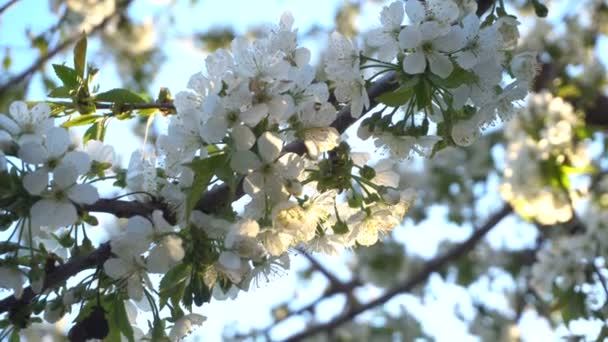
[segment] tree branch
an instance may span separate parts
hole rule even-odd
[[[500,211],[491,216],[485,224],[474,232],[468,239],[456,246],[446,253],[433,259],[426,263],[425,267],[411,276],[407,281],[389,290],[379,297],[365,304],[356,307],[352,307],[349,311],[333,320],[326,323],[313,326],[304,331],[290,337],[285,341],[299,341],[323,332],[328,332],[349,321],[358,315],[370,309],[374,308],[383,304],[400,294],[408,292],[423,282],[433,273],[438,271],[449,263],[454,261],[466,254],[476,246],[488,232],[492,230],[500,221],[512,212],[512,208],[506,204]]]
[[[49,289],[55,288],[68,279],[84,270],[101,266],[111,255],[111,250],[110,243],[107,242],[100,245],[97,249],[87,256],[81,256],[73,258],[64,264],[58,266],[51,272],[46,274],[43,285],[43,291]],[[29,304],[37,294],[32,289],[29,285],[24,291],[19,300],[12,295],[0,301],[0,314]]]
[[[9,1],[0,7],[0,15],[2,14],[9,8],[13,5],[17,3],[20,0],[9,0]]]
[[[38,70],[47,62],[56,55],[75,43],[81,37],[80,33],[72,36],[65,40],[42,56],[29,67],[20,73],[10,79],[4,84],[0,86],[0,97],[10,88],[15,86],[30,77],[34,72]],[[115,12],[106,17],[98,24],[91,29],[87,34],[90,35],[102,29],[117,15],[118,15],[123,7],[119,7]],[[125,4],[124,8],[126,8],[132,0],[128,0]]]

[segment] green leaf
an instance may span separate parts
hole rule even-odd
[[[177,265],[167,272],[161,281],[159,286],[160,298],[160,307],[162,308],[166,304],[168,299],[172,297],[173,293],[180,285],[180,283],[184,283],[191,275],[191,265],[186,263],[182,263]]]
[[[18,342],[20,341],[20,337],[19,332],[21,330],[15,327],[13,331],[10,336],[9,340],[7,341],[12,342]]]
[[[558,296],[558,301],[557,308],[559,308],[563,319],[565,324],[567,324],[571,321],[581,317],[585,317],[586,314],[585,309],[586,308],[585,301],[586,297],[584,293],[578,292],[571,288],[564,291],[554,286],[554,293]]]
[[[99,120],[105,118],[101,115],[80,115],[80,116],[65,122],[61,125],[62,127],[66,128],[78,126],[87,125],[98,121]]]
[[[421,110],[425,108],[431,104],[431,95],[432,93],[429,82],[423,80],[423,81],[418,83],[415,87],[415,93],[416,99],[417,109]]]
[[[56,88],[55,88],[46,96],[53,98],[69,98],[71,97],[70,92],[71,88],[65,86],[61,86]]]
[[[83,32],[81,39],[76,44],[73,52],[74,54],[74,65],[76,73],[82,78],[84,78],[84,73],[86,61],[87,40],[85,32]]]
[[[126,337],[129,342],[134,342],[134,334],[133,329],[128,318],[124,303],[122,299],[118,296],[115,296],[113,308],[114,309],[112,315],[115,322],[121,333]]]
[[[478,80],[477,74],[476,76],[474,72],[458,67],[456,67],[448,77],[444,79],[437,77],[433,77],[433,82],[435,83],[451,89],[457,88],[463,85],[468,85],[476,83]]]
[[[203,159],[196,159],[185,165],[193,170],[195,174],[191,187],[186,199],[186,217],[188,217],[202,196],[202,195],[207,188],[216,168],[220,167],[222,165],[222,161],[225,157],[222,155],[218,155]]]
[[[406,104],[410,100],[414,93],[414,88],[411,86],[402,86],[393,92],[385,93],[377,97],[377,101],[392,107],[397,107]]]
[[[71,89],[75,88],[79,85],[78,76],[77,72],[75,70],[64,65],[53,64],[54,71],[58,78],[62,81],[64,86]]]
[[[204,282],[202,274],[194,274],[191,279],[191,288],[193,300],[195,305],[199,307],[205,303],[210,301],[211,297],[211,291]]]
[[[98,121],[86,130],[83,136],[83,144],[85,144],[90,140],[98,140],[103,141],[105,137],[106,128],[105,124],[106,120],[105,118],[99,121]]]
[[[95,97],[97,101],[105,102],[122,103],[143,103],[147,101],[139,95],[126,89],[121,89],[117,88],[101,93],[97,94]]]

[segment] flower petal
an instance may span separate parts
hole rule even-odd
[[[71,187],[68,193],[69,198],[76,203],[83,204],[93,204],[99,199],[99,195],[97,189],[93,186],[89,184],[76,184]]]
[[[422,40],[422,36],[418,26],[405,26],[399,34],[399,46],[403,49],[411,49],[420,46]]]
[[[23,181],[23,186],[30,194],[35,195],[39,195],[47,188],[48,184],[48,179],[49,179],[47,170],[43,168],[44,169],[39,169],[34,172],[25,175]]]
[[[411,74],[419,74],[424,72],[426,68],[426,59],[424,54],[420,51],[416,51],[416,52],[405,57],[403,61],[403,69],[406,73]]]
[[[49,156],[56,158],[62,156],[67,150],[70,144],[70,140],[69,133],[63,128],[59,127],[55,127],[48,130],[45,142]]]
[[[442,78],[446,78],[450,75],[453,70],[453,64],[449,57],[441,53],[433,53],[428,56],[431,71],[436,75]]]
[[[259,137],[257,146],[259,154],[262,160],[269,163],[274,162],[279,156],[283,146],[283,141],[277,134],[269,132],[265,132]]]
[[[232,137],[235,144],[236,151],[249,150],[255,144],[256,138],[250,128],[244,125],[239,125],[234,127],[232,131]]]
[[[238,151],[233,154],[230,163],[231,168],[238,173],[242,174],[246,174],[252,171],[260,168],[262,164],[259,158],[256,154],[249,150],[242,151]]]

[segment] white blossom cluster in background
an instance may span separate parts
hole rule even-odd
[[[396,60],[406,75],[410,75],[404,83],[413,85],[415,96],[403,103],[402,112],[385,116],[383,120],[364,121],[358,135],[365,140],[373,133],[376,139],[376,146],[388,149],[396,156],[407,157],[412,153],[428,156],[437,142],[447,139],[459,145],[467,146],[473,143],[483,129],[495,123],[499,119],[508,120],[514,113],[514,101],[523,100],[536,73],[536,55],[528,52],[512,56],[519,37],[518,22],[513,16],[502,16],[484,27],[475,13],[477,6],[475,1],[439,1],[418,1],[394,2],[383,9],[380,18],[383,26],[368,33],[367,42],[369,46],[378,50],[377,58],[370,63],[383,70]],[[427,134],[428,120],[440,125],[436,135]],[[507,68],[516,79],[503,85],[503,72]],[[430,90],[428,104],[423,97]],[[403,26],[406,13],[409,20],[408,24]],[[427,76],[422,83],[419,78],[423,75]]]
[[[52,10],[57,13],[62,12],[70,33],[79,33],[83,31],[89,32],[94,27],[100,24],[105,19],[114,13],[116,8],[116,0],[49,0],[49,3]]]
[[[573,214],[573,207],[579,196],[576,188],[569,187],[569,174],[588,169],[591,165],[591,160],[587,153],[587,144],[576,137],[576,131],[584,124],[571,105],[547,92],[543,92],[530,97],[527,105],[507,127],[505,133],[509,142],[506,153],[506,163],[500,191],[502,198],[510,203],[519,214],[544,225],[549,225],[570,220]]]
[[[331,36],[323,67],[327,79],[317,79],[309,50],[298,44],[298,33],[288,12],[258,40],[234,39],[229,50],[219,49],[206,58],[206,70],[192,75],[185,91],[175,94],[176,114],[169,118],[167,131],[158,138],[155,157],[133,153],[124,177],[132,200],[166,204],[168,213],[157,209],[150,217],[132,216],[122,231],[110,240],[113,256],[103,266],[104,275],[114,280],[111,285],[136,302],[149,301],[155,291],[149,273],[170,274],[180,267],[189,267],[191,277],[181,279],[184,286],[208,289],[217,300],[233,296],[289,266],[289,252],[294,248],[334,255],[346,248],[374,245],[401,224],[416,195],[401,178],[394,159],[406,158],[414,153],[429,156],[436,143],[470,145],[483,129],[498,119],[507,120],[514,112],[514,102],[524,98],[536,70],[535,54],[525,53],[511,57],[519,37],[516,18],[504,15],[482,27],[476,12],[475,1],[396,1],[383,9],[380,18],[382,26],[368,34],[367,44],[378,49],[377,59],[363,54],[359,43],[334,32]],[[67,129],[57,125],[48,105],[14,102],[7,113],[0,115],[0,170],[10,170],[21,182],[25,192],[15,196],[31,207],[17,221],[19,233],[28,236],[30,245],[38,241],[51,244],[50,234],[69,235],[83,231],[92,219],[86,209],[100,199],[94,183],[108,178],[120,180],[120,172],[110,173],[114,158],[112,148],[92,139],[83,148],[72,142]],[[374,161],[368,154],[353,151],[334,123],[349,107],[352,119],[364,119],[358,134],[376,140],[376,147],[389,151],[389,157]],[[387,104],[380,115],[366,115],[372,104],[368,95],[369,83],[390,71],[400,86],[379,102]],[[554,148],[564,149],[569,137],[549,129],[540,140],[522,145],[541,156],[554,156]],[[196,204],[202,193],[224,185],[232,196],[219,212],[208,212]],[[16,298],[22,293],[24,276],[15,267],[1,266],[1,287],[14,289]],[[182,316],[172,308],[175,322],[171,337],[180,338],[205,319],[200,316]],[[547,102],[559,127],[577,124],[551,99],[536,104],[538,108]],[[375,274],[369,269],[364,276],[382,283],[387,274]],[[508,84],[502,81],[505,70],[514,76]],[[573,159],[579,152],[567,150],[564,158]],[[398,244],[386,252],[401,252]],[[403,271],[403,265],[394,265],[395,272]],[[520,183],[510,187],[517,195]],[[516,175],[506,177],[514,183]]]
[[[555,292],[555,286],[563,292],[573,288],[578,291],[582,290],[581,286],[585,284],[597,285],[598,275],[605,277],[605,260],[597,257],[604,255],[608,249],[606,229],[608,229],[608,217],[604,208],[596,204],[592,204],[586,211],[581,222],[585,230],[574,236],[561,236],[554,239],[538,252],[537,257],[538,261],[534,264],[531,270],[531,279],[532,285],[538,293],[549,299]],[[607,299],[604,293],[595,293],[591,291],[586,291],[591,307],[602,307]]]

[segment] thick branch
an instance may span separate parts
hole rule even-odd
[[[426,263],[425,267],[414,274],[405,282],[389,290],[379,297],[365,304],[353,308],[344,314],[329,322],[313,326],[310,328],[290,337],[285,341],[299,341],[323,332],[328,332],[351,320],[360,314],[383,304],[400,294],[408,292],[425,281],[433,273],[438,271],[448,264],[458,259],[473,249],[481,239],[504,218],[512,212],[512,208],[506,204],[501,210],[493,215],[483,226],[478,229],[465,241],[459,244],[443,255],[435,258]]]
[[[109,243],[104,243],[92,253],[86,256],[75,257],[71,259],[66,263],[57,267],[51,272],[46,275],[43,286],[43,290],[51,289],[55,288],[68,279],[84,270],[101,266],[111,255],[111,248]],[[25,289],[20,299],[17,299],[12,295],[0,301],[0,314],[10,310],[21,306],[30,304],[33,299],[36,295],[30,286]]]

